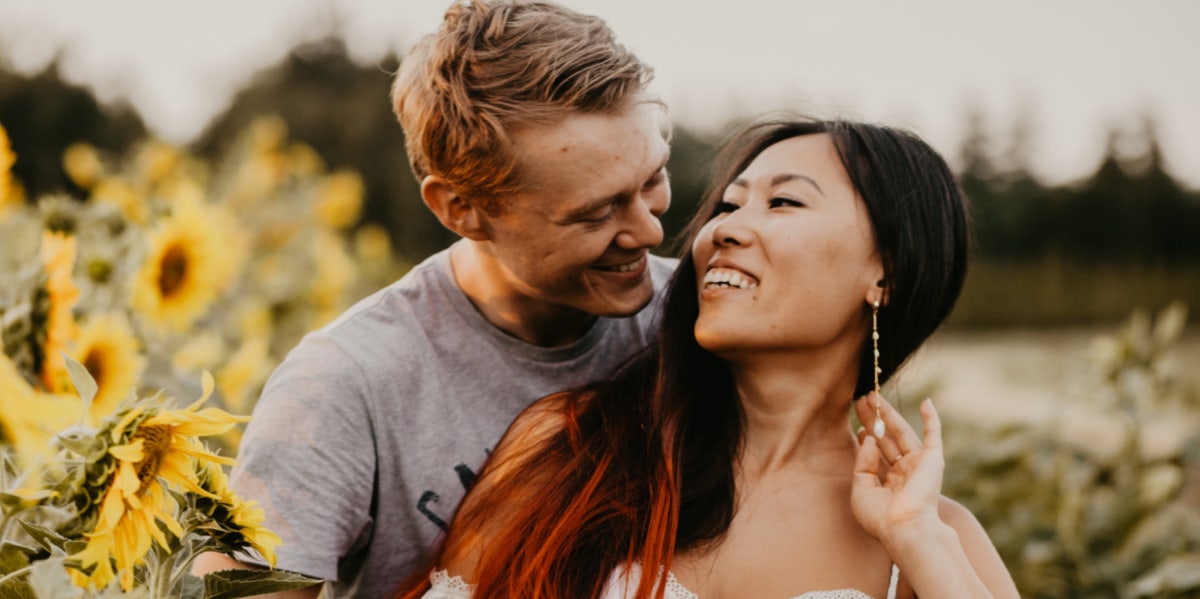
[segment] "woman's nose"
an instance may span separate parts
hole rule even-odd
[[[727,214],[713,227],[712,236],[712,243],[718,247],[741,246],[747,245],[751,241],[753,234],[743,210],[739,209]]]

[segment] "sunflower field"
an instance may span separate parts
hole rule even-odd
[[[82,201],[65,195],[28,198],[9,171],[15,159],[0,123],[0,450],[4,457],[0,473],[0,597],[235,597],[310,585],[315,581],[274,571],[221,573],[200,579],[187,573],[192,559],[201,552],[254,549],[269,560],[280,539],[261,526],[262,510],[228,490],[224,466],[232,465],[240,429],[269,374],[303,334],[326,323],[359,298],[398,277],[406,268],[395,260],[386,231],[360,221],[364,183],[355,172],[329,170],[311,146],[289,140],[285,124],[275,117],[255,121],[223,157],[207,162],[169,145],[147,140],[126,155],[108,155],[84,143],[69,147],[62,158],[65,172],[88,196]]]

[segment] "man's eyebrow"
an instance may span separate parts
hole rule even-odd
[[[665,153],[663,158],[659,166],[655,169],[654,173],[655,175],[666,168],[670,159],[671,155],[669,147]]]

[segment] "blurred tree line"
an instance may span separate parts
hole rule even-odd
[[[1111,321],[1146,303],[1152,308],[1174,298],[1200,305],[1200,192],[1185,188],[1165,170],[1153,122],[1147,118],[1141,132],[1112,132],[1102,163],[1089,178],[1070,184],[1050,187],[1039,182],[1020,159],[1033,132],[1019,124],[1012,145],[999,160],[993,157],[978,114],[970,114],[958,159],[963,185],[972,201],[977,253],[964,297],[952,322],[962,325],[997,325]],[[406,159],[403,134],[389,106],[390,82],[399,60],[393,55],[368,66],[354,63],[339,39],[299,45],[280,63],[258,74],[194,143],[193,150],[208,158],[220,154],[249,122],[264,114],[278,114],[288,123],[290,137],[311,144],[332,167],[359,170],[367,185],[364,218],[388,228],[400,258],[413,263],[454,241],[424,207]],[[8,129],[18,158],[13,173],[26,186],[28,198],[51,192],[82,193],[67,180],[61,165],[62,151],[72,142],[84,140],[117,153],[148,133],[138,114],[128,106],[101,107],[88,90],[63,82],[54,63],[42,72],[28,77],[0,69],[0,120]],[[700,200],[721,134],[675,125],[670,164],[674,204],[663,220],[669,239],[680,230]]]

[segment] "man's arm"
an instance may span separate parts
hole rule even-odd
[[[262,569],[257,566],[239,562],[224,554],[212,551],[203,553],[196,557],[191,570],[192,575],[201,576],[213,572],[234,569]],[[316,599],[320,594],[323,584],[317,584],[312,586],[294,590],[264,595],[257,595],[256,597],[271,599]]]
[[[372,436],[360,433],[371,429],[365,387],[359,367],[337,344],[323,337],[303,340],[278,367],[266,385],[238,449],[237,464],[230,473],[230,488],[246,501],[255,501],[263,511],[262,526],[280,536],[281,544],[275,548],[276,567],[326,581],[337,579],[339,561],[370,524],[369,507],[372,495],[375,450]],[[244,567],[254,567],[255,560],[248,560]],[[233,559],[221,567],[235,567]]]

